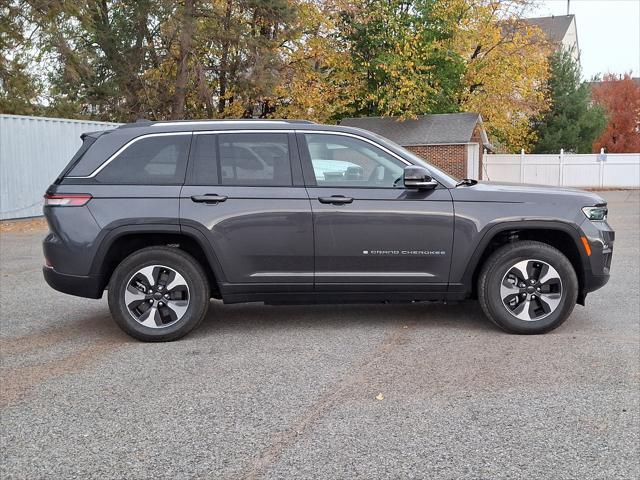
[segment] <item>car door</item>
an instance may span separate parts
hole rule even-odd
[[[358,291],[446,291],[453,238],[453,204],[449,191],[443,187],[425,191],[405,189],[402,181],[403,169],[409,163],[371,140],[356,135],[333,132],[311,132],[297,134],[313,215],[315,250],[315,290],[320,291],[340,291],[352,289]]]
[[[261,131],[248,132],[195,132],[190,157],[187,181],[181,192],[180,205],[181,224],[184,229],[193,228],[205,233],[222,271],[224,279],[218,279],[228,293],[256,293],[282,290],[304,292],[313,290],[313,230],[310,204],[303,182],[294,134],[284,131]]]

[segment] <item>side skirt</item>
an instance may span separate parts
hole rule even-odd
[[[403,293],[395,292],[350,292],[336,293],[316,292],[294,293],[296,292],[278,293],[269,292],[265,293],[241,293],[223,295],[223,301],[228,304],[237,303],[260,302],[271,305],[304,304],[339,304],[356,303],[367,304],[390,303],[408,303],[428,301],[442,302],[463,300],[466,296],[459,294],[449,294],[445,292],[414,292],[408,291]]]

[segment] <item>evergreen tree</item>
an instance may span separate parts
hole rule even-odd
[[[548,82],[548,86],[552,107],[535,127],[538,137],[538,141],[534,149],[534,153],[556,153],[563,149],[568,152],[579,153],[591,153],[593,143],[602,132],[606,124],[606,119],[603,109],[599,106],[592,104],[588,83],[580,81],[580,67],[568,51],[558,51],[551,58],[551,74]]]

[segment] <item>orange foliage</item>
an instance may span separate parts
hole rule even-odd
[[[640,85],[633,80],[629,73],[621,77],[614,74],[607,74],[600,83],[594,84],[592,88],[592,99],[606,110],[608,120],[608,124],[602,135],[594,143],[594,151],[598,152],[603,146],[608,153],[635,153],[640,152]]]

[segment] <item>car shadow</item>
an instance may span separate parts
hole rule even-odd
[[[337,330],[344,328],[380,326],[402,326],[410,324],[415,328],[450,329],[470,331],[495,331],[496,329],[484,316],[477,302],[469,301],[446,305],[437,303],[423,302],[408,304],[357,304],[291,305],[265,305],[261,303],[232,304],[226,305],[219,301],[212,301],[206,317],[203,322],[193,334],[202,335],[210,335],[223,329],[226,333],[237,331],[263,330],[316,329],[320,327]]]

